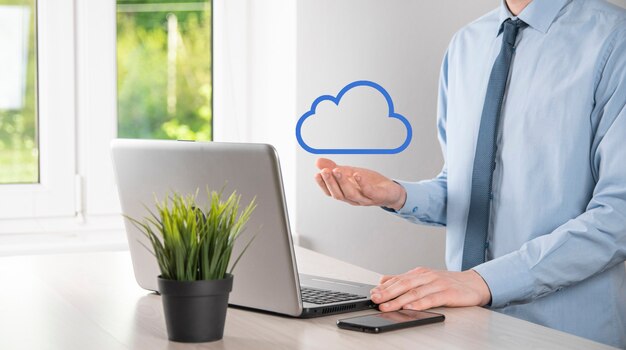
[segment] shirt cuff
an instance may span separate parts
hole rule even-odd
[[[406,201],[401,209],[397,211],[390,208],[383,207],[383,209],[406,220],[413,222],[431,226],[445,226],[445,221],[443,222],[439,219],[433,218],[433,211],[440,214],[441,208],[432,207],[436,201],[433,197],[433,191],[440,189],[430,181],[410,182],[407,181],[393,180],[398,184],[403,187],[406,192]]]
[[[487,284],[491,293],[492,300],[491,305],[492,308],[499,308],[507,306],[516,301],[521,301],[530,297],[533,292],[533,278],[531,273],[526,264],[520,258],[518,252],[514,252],[484,263],[473,268],[483,279]]]
[[[386,210],[397,214],[401,216],[411,216],[415,217],[421,215],[425,209],[428,203],[428,195],[422,191],[415,188],[415,183],[410,183],[414,186],[408,185],[411,184],[405,181],[393,180],[400,185],[405,189],[406,193],[406,200],[403,207],[398,210],[397,211],[391,208],[382,207]]]

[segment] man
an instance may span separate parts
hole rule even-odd
[[[445,162],[442,172],[435,179],[418,182],[393,181],[372,170],[338,165],[327,159],[318,159],[316,181],[327,195],[354,205],[379,206],[413,222],[447,227],[446,263],[449,271],[437,271],[420,267],[398,276],[384,276],[378,286],[372,290],[372,299],[385,311],[400,309],[425,309],[440,306],[486,306],[504,313],[611,345],[626,347],[626,80],[626,15],[624,10],[600,0],[505,0],[499,8],[461,29],[452,39],[442,65],[439,92],[438,131]]]

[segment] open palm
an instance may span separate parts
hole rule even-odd
[[[406,194],[403,187],[378,172],[368,169],[349,166],[340,166],[331,160],[324,158],[320,158],[316,161],[316,165],[320,172],[315,174],[315,179],[318,184],[325,194],[334,198],[348,203],[353,205],[368,206],[385,206],[399,210],[405,202]]]

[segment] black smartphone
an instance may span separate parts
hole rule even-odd
[[[445,316],[441,314],[431,312],[410,310],[397,310],[399,311],[386,312],[337,320],[337,325],[339,328],[370,333],[379,333],[388,331],[444,321]]]

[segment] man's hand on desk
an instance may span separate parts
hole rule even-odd
[[[483,306],[490,302],[491,296],[488,286],[479,274],[473,270],[458,272],[440,271],[419,267],[404,274],[383,276],[379,285],[371,291],[372,300],[378,304],[381,311],[392,311],[400,309],[407,309],[422,310],[442,306],[454,307],[473,306]]]
[[[315,164],[321,172],[315,174],[315,180],[326,195],[331,196],[335,199],[346,202],[352,205],[369,206],[384,206],[397,210],[401,209],[405,202],[406,198],[406,193],[403,187],[390,179],[374,171],[367,169],[348,166],[339,166],[331,160],[323,158],[319,158]]]

